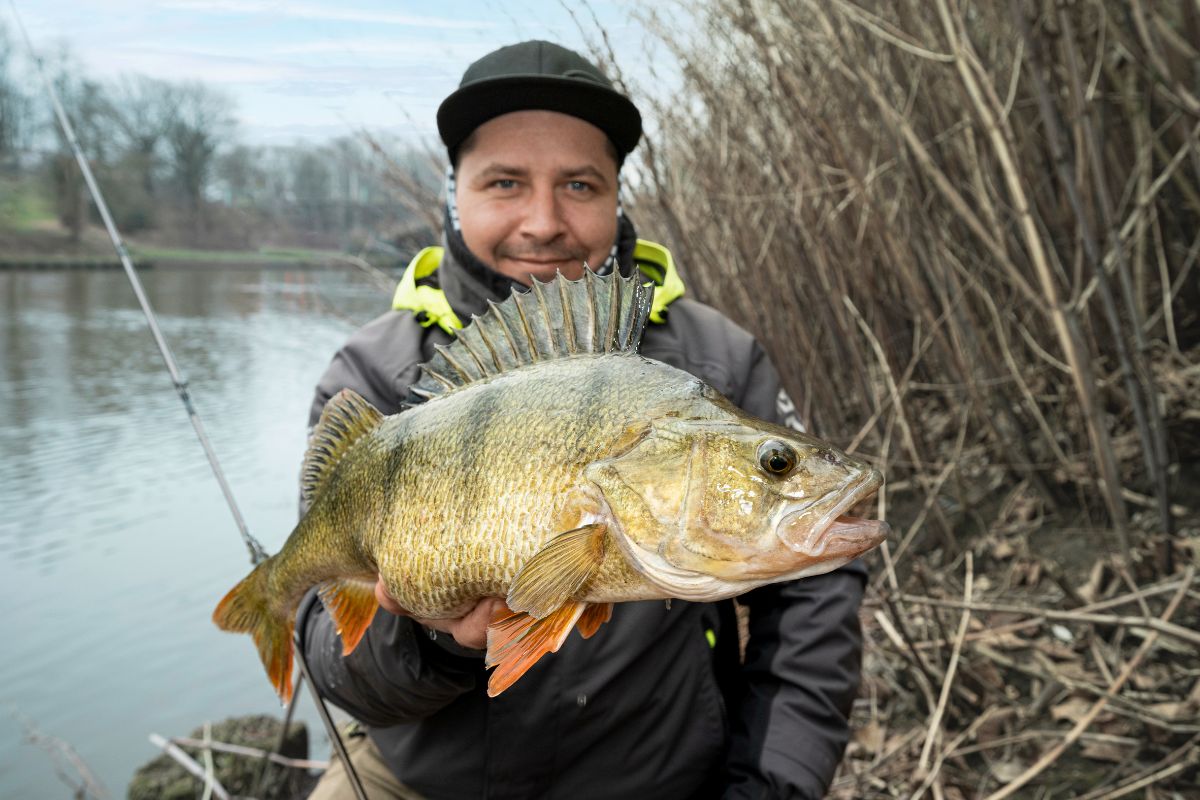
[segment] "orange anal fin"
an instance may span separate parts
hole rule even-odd
[[[591,638],[603,624],[611,620],[613,603],[588,604],[586,609],[577,622],[577,627],[581,635],[585,639]]]
[[[581,602],[567,602],[548,616],[538,620],[525,612],[517,612],[493,622],[488,629],[488,649],[484,664],[495,668],[489,680],[488,697],[496,697],[515,682],[546,653],[557,651],[588,605]]]
[[[261,563],[220,601],[213,614],[214,623],[223,630],[251,634],[271,683],[285,704],[289,702],[293,693],[292,674],[293,647],[292,642],[294,609],[282,614],[272,605],[267,587],[274,562],[273,558]]]
[[[374,593],[374,583],[356,578],[347,578],[327,582],[319,588],[318,593],[322,602],[330,614],[343,643],[343,655],[348,655],[354,651],[372,621],[379,606]]]

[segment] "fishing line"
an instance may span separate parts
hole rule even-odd
[[[157,319],[131,261],[126,248],[55,89],[47,75],[41,58],[37,55],[14,0],[8,1],[30,56],[49,96],[58,122],[68,142],[143,312],[153,337],[176,389],[250,554],[252,564],[257,565],[268,557],[266,551],[250,532],[237,504],[191,398],[187,380],[180,371],[157,323]],[[357,800],[369,800],[324,701],[312,681],[301,647],[293,647],[301,672],[300,684],[306,679],[320,716],[336,752],[342,761]],[[289,720],[299,692],[295,691],[287,716]]]

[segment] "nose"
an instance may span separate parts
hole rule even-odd
[[[530,196],[520,231],[524,239],[539,243],[547,243],[565,233],[565,225],[562,215],[562,211],[553,186],[541,186],[534,189]]]

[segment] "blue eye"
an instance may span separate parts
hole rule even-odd
[[[571,181],[568,185],[571,190],[579,192],[591,190],[591,185],[583,181],[579,181]]]
[[[493,186],[500,189],[510,189],[516,186],[515,180],[511,179],[498,179],[493,182]]]

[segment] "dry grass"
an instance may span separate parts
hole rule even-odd
[[[636,165],[634,209],[641,230],[670,243],[696,296],[726,311],[763,340],[814,430],[876,462],[890,479],[878,505],[898,533],[879,558],[864,617],[869,645],[856,737],[834,789],[834,797],[1185,797],[1200,792],[1200,644],[1193,635],[1200,617],[1194,569],[1200,562],[1200,311],[1200,52],[1200,7],[1193,2],[1018,2],[794,0],[709,0],[698,9],[653,7],[645,13],[679,63],[683,81],[662,98],[640,86],[629,87],[656,123]],[[601,32],[595,51],[617,73]]]
[[[710,1],[693,41],[664,40],[683,66],[684,86],[667,104],[648,98],[664,132],[646,144],[636,208],[642,228],[668,237],[698,294],[742,321],[765,342],[817,430],[876,458],[891,476],[931,487],[950,463],[942,491],[953,494],[967,463],[1003,469],[1001,484],[1026,479],[1048,505],[1077,507],[1121,531],[1128,522],[1123,489],[1165,500],[1182,453],[1170,446],[1184,419],[1164,416],[1162,377],[1200,364],[1196,263],[1200,240],[1200,108],[1189,86],[1200,59],[1187,43],[1199,13],[1192,4],[1075,3],[1045,10],[999,3],[957,7],[952,1],[888,3],[885,17],[847,2],[740,2]]]

